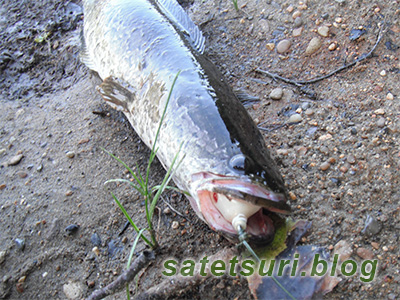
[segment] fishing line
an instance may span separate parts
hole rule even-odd
[[[236,229],[237,229],[238,233],[239,241],[241,242],[236,246],[239,246],[243,244],[250,253],[257,261],[259,264],[261,261],[261,260],[248,243],[247,241],[247,237],[248,237],[245,231],[242,227],[243,226],[238,225]],[[277,285],[293,300],[297,300],[296,299],[280,282],[272,275],[270,276]]]

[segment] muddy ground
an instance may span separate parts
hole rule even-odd
[[[330,253],[339,241],[351,248],[353,259],[371,258],[379,260],[378,274],[373,282],[363,284],[357,276],[344,278],[325,299],[398,299],[400,295],[399,237],[400,163],[399,133],[400,129],[400,70],[399,51],[400,43],[400,1],[357,1],[353,0],[319,1],[239,1],[238,13],[230,1],[195,1],[186,7],[206,37],[207,55],[217,64],[233,87],[244,89],[261,100],[246,106],[256,123],[263,127],[266,141],[278,162],[287,185],[294,218],[312,221],[313,225],[303,244],[323,245]],[[0,243],[0,299],[53,299],[82,298],[113,280],[124,268],[135,236],[132,227],[123,231],[126,220],[108,192],[113,190],[138,222],[144,226],[143,200],[127,186],[103,185],[107,179],[129,177],[123,167],[101,149],[107,149],[130,165],[145,169],[149,152],[122,115],[107,107],[93,89],[97,80],[79,60],[79,35],[82,24],[81,3],[54,0],[38,1],[18,1],[2,0],[0,7]],[[156,261],[142,273],[137,282],[130,285],[132,294],[161,282],[161,261],[167,257],[200,259],[231,245],[223,237],[213,232],[195,216],[184,197],[175,193],[166,193],[163,198],[183,216],[168,211],[165,201],[160,202],[156,220],[156,229],[161,247]],[[251,299],[246,280],[227,278],[206,280],[170,297],[185,299]],[[306,91],[256,72],[258,68],[297,80],[305,80],[324,75],[368,53],[376,42],[382,25],[385,33],[371,57],[331,77],[310,85]],[[165,173],[157,161],[152,168],[151,183],[158,184]],[[314,54],[305,54],[308,44],[315,36],[322,42]],[[290,47],[282,53],[277,53],[277,43],[285,39],[290,42]],[[269,95],[274,88],[281,88],[284,94],[280,100],[272,100]],[[289,124],[289,117],[295,113],[300,114],[301,123]],[[374,220],[363,233],[368,215]],[[173,221],[179,221],[178,229],[170,228]],[[124,299],[124,292],[109,298]],[[146,247],[140,243],[138,253]]]

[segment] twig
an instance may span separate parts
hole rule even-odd
[[[144,251],[137,257],[129,268],[115,280],[113,282],[101,289],[95,291],[85,300],[97,300],[102,299],[109,295],[113,294],[124,287],[128,283],[133,280],[140,270],[147,266],[150,262],[155,259],[154,252]]]
[[[211,276],[210,270],[206,267],[205,271],[207,274],[206,276],[202,276],[199,274],[199,270],[195,271],[196,276],[173,276],[164,280],[159,284],[135,296],[134,300],[161,299],[170,299],[177,298],[176,296],[181,295],[190,289],[200,284],[207,278]],[[216,261],[217,259],[225,261],[226,264],[233,256],[238,255],[235,248],[224,248],[215,254],[207,258],[210,261]]]
[[[380,29],[377,40],[371,50],[366,54],[362,55],[354,61],[350,63],[346,64],[331,72],[323,76],[314,78],[309,80],[294,80],[280,76],[280,75],[264,70],[257,68],[255,71],[266,75],[276,80],[278,79],[282,81],[296,86],[301,87],[308,84],[312,84],[330,77],[334,75],[363,61],[371,57],[376,48],[382,39],[386,30],[383,30],[384,26],[383,25]]]
[[[164,197],[161,197],[162,201],[174,212],[180,216],[184,218],[186,218],[186,216],[185,216],[181,213],[175,209],[173,207],[169,202],[164,199]]]

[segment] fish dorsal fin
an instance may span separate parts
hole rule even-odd
[[[176,0],[156,0],[156,2],[165,15],[169,18],[169,20],[175,24],[182,32],[186,32],[189,37],[190,37],[190,41],[195,49],[203,55],[205,44],[205,39],[202,33],[198,27],[193,22],[187,14],[183,9],[177,2]]]

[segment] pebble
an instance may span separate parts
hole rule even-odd
[[[371,246],[375,249],[378,250],[379,248],[379,243],[375,242],[371,242]]]
[[[302,120],[302,116],[300,114],[296,113],[294,114],[292,114],[289,118],[288,123],[300,123]]]
[[[328,170],[331,164],[328,162],[324,162],[320,165],[320,169],[323,171],[324,171]]]
[[[386,99],[389,100],[393,100],[394,99],[394,95],[393,94],[389,92],[386,96]]]
[[[310,108],[308,109],[306,109],[304,113],[306,114],[304,115],[311,116],[314,114],[314,110]]]
[[[364,259],[368,259],[371,260],[374,256],[373,252],[371,250],[361,247],[359,248],[357,248],[356,253],[358,256]]]
[[[99,246],[99,248],[102,244],[102,242],[100,237],[96,232],[92,234],[91,239],[92,244],[96,245],[94,246]]]
[[[278,88],[273,89],[270,94],[269,97],[273,100],[280,100],[282,98],[283,94],[283,89],[278,87]]]
[[[344,240],[341,240],[335,245],[334,250],[334,254],[339,254],[339,261],[342,262],[348,259],[352,255],[353,251],[351,245]]]
[[[19,250],[23,251],[25,247],[25,241],[23,239],[17,238],[15,240],[16,245]]]
[[[354,156],[355,155],[350,155],[352,154],[348,155],[346,161],[347,159],[347,162],[351,164],[355,164],[356,160]]]
[[[0,150],[0,155],[4,155],[6,153],[6,149],[2,148]]]
[[[278,53],[282,54],[288,51],[291,45],[291,42],[289,40],[285,39],[283,40],[282,40],[278,43],[276,48]]]
[[[381,108],[376,110],[373,112],[377,115],[384,115],[385,113],[384,109]]]
[[[277,149],[276,152],[279,156],[280,155],[287,156],[289,152],[288,153],[288,149]]]
[[[24,156],[21,154],[17,154],[19,155],[16,155],[10,158],[10,159],[8,162],[9,167],[11,165],[15,165],[19,164]]]
[[[0,190],[2,190],[6,188],[6,184],[0,184]]]
[[[0,266],[5,260],[7,252],[5,250],[1,250],[3,251],[0,251]]]
[[[92,248],[92,252],[97,256],[101,255],[100,254],[100,249],[96,246]]]
[[[332,135],[328,133],[324,135],[321,135],[319,138],[320,141],[325,141],[331,139],[332,139]]]
[[[386,71],[384,70],[383,69],[380,73],[380,74],[382,77],[386,76]]]
[[[175,221],[173,221],[171,227],[173,229],[177,229],[179,226],[179,222]]]
[[[171,209],[168,207],[166,207],[163,211],[163,213],[167,215],[171,214]]]
[[[368,236],[373,236],[379,233],[381,229],[381,224],[373,217],[369,215],[367,215],[364,229],[363,228],[362,233]]]
[[[292,14],[292,18],[295,19],[300,17],[301,16],[301,12],[298,10],[297,10]]]
[[[275,48],[275,44],[273,43],[267,43],[266,46],[267,49],[271,51],[273,51]]]
[[[377,123],[376,121],[377,126],[381,128],[385,126],[386,121],[385,118],[380,117],[377,121]]]
[[[260,19],[258,22],[258,26],[259,26],[261,32],[266,33],[268,33],[270,31],[268,21],[264,19]]]
[[[320,39],[318,37],[314,37],[310,42],[305,51],[306,56],[307,55],[311,55],[318,51],[320,48],[322,44]]]
[[[297,197],[294,193],[290,191],[289,194],[290,199],[293,201],[294,201],[298,198]]]
[[[304,28],[301,27],[293,29],[292,33],[293,37],[296,37],[301,36],[303,29]]]
[[[41,172],[43,170],[43,166],[41,163],[36,169],[37,172]]]
[[[68,151],[66,154],[67,157],[72,159],[73,158],[75,157],[75,152],[71,151]]]
[[[65,194],[65,196],[69,196],[73,195],[73,191],[72,190],[68,190]]]
[[[297,28],[298,28],[303,25],[303,21],[302,18],[298,17],[294,19],[294,27]]]
[[[25,178],[29,175],[25,172],[21,171],[17,173],[20,178]]]
[[[75,282],[70,282],[68,283],[63,285],[63,291],[68,300],[74,300],[81,299],[83,295],[83,288],[79,283]]]
[[[80,226],[75,224],[72,224],[68,226],[65,228],[65,232],[66,231],[68,235],[71,235],[78,231],[78,230]]]
[[[322,36],[323,37],[327,37],[329,34],[329,27],[324,25],[325,26],[320,26],[317,30],[318,34]]]
[[[336,43],[332,43],[328,46],[328,50],[332,51],[336,50],[337,46],[337,44]]]

